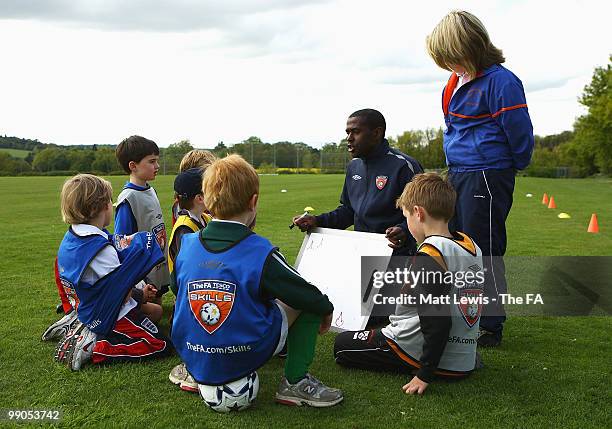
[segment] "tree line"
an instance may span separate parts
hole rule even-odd
[[[587,113],[577,118],[572,130],[553,135],[535,137],[535,148],[531,164],[525,171],[526,175],[553,177],[584,177],[597,174],[612,175],[612,56],[610,56],[608,65],[595,68],[591,81],[584,89],[579,102],[587,108]],[[0,175],[27,175],[31,174],[68,175],[77,172],[92,172],[100,174],[123,174],[115,158],[115,145],[90,145],[64,146],[4,135],[0,137]],[[314,148],[304,143],[283,141],[274,143],[264,142],[254,135],[240,142],[228,145],[220,141],[211,151],[219,157],[232,153],[240,154],[261,172],[275,172],[279,169],[292,170],[299,169],[330,173],[342,173],[350,160],[345,141],[325,143],[321,148]],[[429,128],[424,130],[409,130],[397,136],[388,138],[390,145],[415,158],[427,169],[444,169],[446,165],[443,147],[443,130]],[[182,140],[164,148],[160,148],[160,162],[163,174],[176,174],[182,155],[194,148],[189,140]],[[1,148],[29,151],[25,158],[17,158]]]
[[[612,175],[612,55],[606,66],[596,68],[593,74],[591,82],[584,89],[579,101],[587,109],[587,113],[577,118],[572,131],[568,131],[557,135],[540,138],[536,137],[536,146],[529,170],[539,175],[552,176],[554,171],[558,171],[560,166],[566,167],[572,170],[572,176],[583,177],[599,174],[608,176]]]
[[[326,173],[343,173],[351,157],[347,149],[347,141],[325,143],[321,148],[314,148],[304,143],[283,141],[274,143],[263,142],[259,137],[251,136],[241,142],[229,145],[221,142],[209,150],[220,158],[232,152],[242,156],[261,172],[275,172],[279,169],[310,170]],[[21,138],[27,142],[22,146],[11,143],[10,149],[34,148],[25,159],[12,158],[8,153],[0,151],[0,174],[19,175],[35,174],[48,175],[67,175],[76,172],[92,172],[100,174],[124,174],[115,159],[115,146],[60,146],[53,144],[35,143]],[[389,137],[390,144],[417,159],[428,168],[443,168],[445,164],[444,154],[442,148],[442,130],[427,129],[423,131],[418,130],[408,131],[396,137]],[[165,148],[160,148],[160,165],[162,173],[173,174],[178,170],[178,166],[183,155],[194,148],[190,140],[182,140]],[[5,138],[0,136],[0,148],[4,146]]]

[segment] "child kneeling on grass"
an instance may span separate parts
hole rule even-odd
[[[481,297],[484,280],[482,254],[480,249],[471,238],[460,232],[449,232],[448,220],[453,216],[456,194],[450,183],[434,173],[418,174],[406,186],[397,203],[407,220],[409,230],[420,246],[408,270],[420,274],[419,281],[403,285],[401,297],[406,297],[396,308],[395,315],[389,316],[390,324],[379,330],[340,333],[335,340],[334,353],[336,362],[342,366],[409,373],[415,376],[401,388],[408,394],[423,394],[434,378],[458,379],[466,377],[478,366],[476,350],[480,316],[482,305],[476,297]],[[473,278],[472,283],[459,279]]]
[[[136,287],[154,267],[164,260],[164,256],[154,236],[146,231],[129,236],[109,234],[104,228],[109,225],[113,215],[112,188],[108,181],[89,174],[80,174],[64,182],[61,195],[61,208],[63,220],[70,225],[61,243],[58,253],[58,269],[61,282],[71,302],[78,319],[56,349],[56,360],[66,363],[73,370],[79,370],[89,359],[96,363],[118,360],[133,360],[167,354],[171,346],[169,342],[159,331],[155,323],[161,318],[162,310],[160,305],[148,301],[154,300],[157,290],[150,285],[145,285],[141,290]],[[55,326],[55,332],[65,332],[63,327]]]
[[[172,340],[189,373],[197,383],[207,385],[222,385],[245,376],[256,370],[281,350],[286,340],[288,345],[288,353],[283,377],[276,394],[276,402],[290,405],[333,406],[343,400],[343,391],[328,387],[307,372],[314,357],[317,334],[329,331],[333,306],[326,296],[300,276],[269,241],[253,232],[256,220],[259,185],[258,175],[251,165],[238,155],[231,155],[213,163],[205,172],[203,184],[204,203],[213,216],[213,220],[197,234],[183,235],[173,271],[178,289],[172,332]]]

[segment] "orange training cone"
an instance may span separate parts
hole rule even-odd
[[[545,193],[544,192],[542,200],[542,204],[547,204],[549,203],[549,199],[547,194]]]
[[[556,209],[557,207],[555,203],[554,198],[552,195],[549,200],[548,208],[551,209]]]
[[[595,213],[593,213],[591,217],[590,222],[588,227],[587,232],[592,233],[599,233],[599,229],[597,217]]]

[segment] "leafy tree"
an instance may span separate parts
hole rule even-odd
[[[115,151],[109,148],[99,148],[95,152],[95,159],[91,165],[92,170],[104,173],[108,173],[114,171],[121,170],[115,155]]]
[[[26,172],[31,171],[31,166],[26,162],[22,159],[12,158],[8,153],[4,152],[0,152],[0,174],[5,175],[14,175]]]
[[[9,174],[13,174],[13,158],[9,156],[10,155],[6,152],[0,152],[0,173]]]
[[[28,139],[9,136],[3,135],[5,136],[0,136],[0,148],[9,148],[26,150],[31,151],[37,148],[42,150],[46,145],[40,142],[36,139]]]
[[[333,142],[324,144],[319,153],[319,163],[323,171],[328,172],[340,173],[345,170],[347,164],[352,159],[347,148],[347,141],[343,139],[338,143]]]
[[[92,171],[92,164],[95,159],[97,153],[92,150],[71,150],[69,155],[70,161],[70,169],[75,171],[82,172],[87,172]]]
[[[441,129],[435,129],[430,128],[423,130],[409,130],[400,135],[395,138],[388,138],[390,145],[396,148],[402,152],[414,158],[422,164],[424,168],[437,169],[443,168],[446,166],[443,148],[443,133]]]
[[[35,170],[43,172],[50,171],[52,168],[52,160],[54,152],[58,149],[48,148],[36,153],[36,154],[33,160],[32,165]]]
[[[240,148],[238,153],[241,155],[255,167],[256,167],[262,162],[262,158],[266,155],[263,154],[264,145],[260,137],[252,136],[247,139],[243,141]],[[235,145],[235,147],[239,145]]]
[[[30,164],[23,159],[14,159],[13,162],[14,170],[14,174],[31,172],[32,168]]]
[[[188,139],[185,139],[178,142],[169,145],[166,150],[166,154],[173,157],[178,157],[180,160],[185,154],[194,149],[194,148]]]
[[[185,154],[194,149],[194,148],[188,139],[185,139],[178,142],[171,144],[166,148],[161,150],[160,155],[160,162],[163,175],[164,174],[169,171],[174,171],[178,172],[180,162]]]
[[[535,146],[545,148],[552,149],[570,141],[574,138],[574,131],[564,131],[560,133],[542,137],[537,135],[535,137]]]
[[[222,140],[215,147],[212,151],[217,157],[221,158],[226,156],[229,152],[227,147]]]
[[[46,172],[56,170],[68,170],[70,166],[70,160],[68,156],[67,151],[59,149],[55,147],[48,147],[37,153],[34,158],[32,165],[37,171]]]
[[[612,174],[612,56],[610,56],[608,66],[595,68],[591,83],[584,88],[583,96],[578,101],[588,108],[588,113],[578,118],[574,124],[575,132],[575,137],[567,152],[572,153],[582,162],[604,174]]]

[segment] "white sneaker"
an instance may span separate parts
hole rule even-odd
[[[198,393],[198,385],[189,373],[186,368],[185,364],[181,363],[172,369],[169,375],[169,379],[173,384],[178,385],[182,390],[190,392]]]
[[[42,341],[48,341],[62,338],[66,336],[71,327],[77,319],[77,315],[76,311],[72,310],[68,314],[64,315],[61,319],[55,322],[46,329],[42,336]]]
[[[80,330],[83,325],[77,318],[71,326],[66,335],[61,338],[56,347],[54,355],[54,360],[60,363],[66,363],[67,358],[69,350],[71,350],[71,340],[75,333]]]
[[[67,344],[66,351],[66,361],[71,370],[76,371],[80,370],[83,365],[91,359],[93,353],[93,349],[97,340],[96,334],[89,330],[85,325],[81,324],[71,337],[66,340]]]

